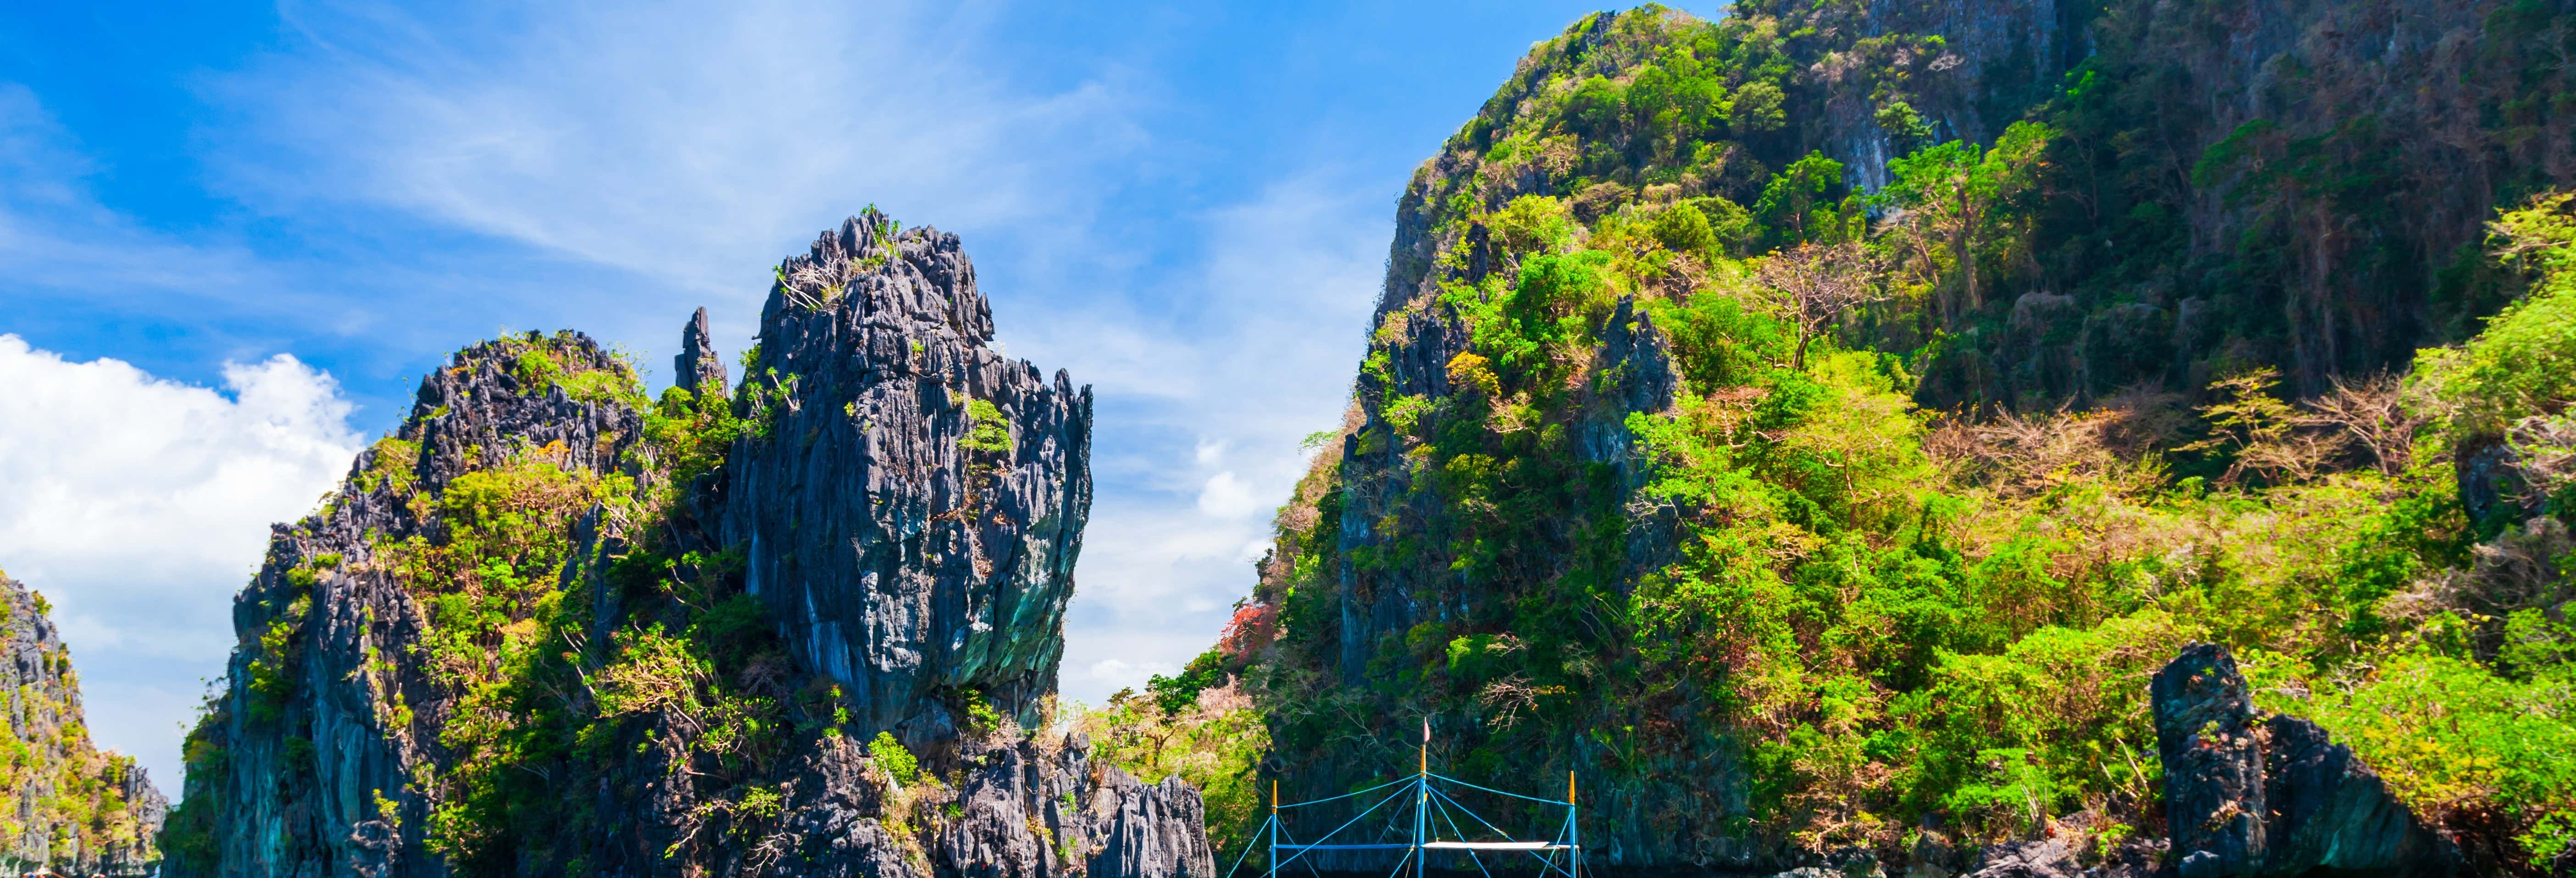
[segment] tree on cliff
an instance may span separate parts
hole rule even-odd
[[[1855,307],[1884,299],[1867,248],[1857,241],[1834,244],[1807,243],[1776,252],[1762,261],[1755,275],[1773,296],[1772,306],[1797,333],[1792,368],[1804,370],[1807,352],[1814,338],[1830,329]]]
[[[2013,124],[1990,150],[1968,140],[1952,140],[1888,162],[1893,180],[1878,197],[1900,210],[1894,225],[1899,235],[1916,245],[1903,250],[1930,258],[1917,261],[1918,270],[1935,280],[1954,272],[1959,279],[1960,298],[1940,308],[1945,321],[1982,306],[1983,294],[1976,258],[1979,247],[2000,233],[2001,206],[2035,186],[2051,130],[2044,124],[2023,122]],[[1940,253],[1931,246],[1936,241],[1947,253]]]

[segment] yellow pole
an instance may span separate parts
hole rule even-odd
[[[1424,878],[1427,868],[1427,855],[1423,846],[1427,826],[1428,793],[1427,776],[1427,750],[1430,733],[1427,716],[1423,718],[1423,734],[1417,784],[1417,805],[1413,855],[1416,868],[1415,878]]]
[[[1579,824],[1579,814],[1576,804],[1576,772],[1570,768],[1568,774],[1569,838],[1570,845],[1569,856],[1569,875],[1573,878],[1581,878],[1581,850]]]

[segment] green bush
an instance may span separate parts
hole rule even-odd
[[[2576,218],[2576,194],[2561,193],[2536,199],[2531,207],[2507,213],[2496,225],[2511,259],[2534,266],[2538,274],[2525,297],[2504,307],[2475,338],[2458,347],[2431,349],[2418,355],[2415,378],[2430,388],[2451,429],[2459,438],[2500,435],[2510,422],[2531,414],[2556,414],[2576,399]]]
[[[971,451],[1008,454],[1014,448],[1010,422],[991,401],[981,399],[970,399],[967,404],[969,433],[959,441],[959,447]]]
[[[2439,819],[2454,813],[2496,809],[2523,830],[2518,838],[2534,862],[2547,862],[2576,844],[2576,759],[2576,723],[2568,693],[2576,683],[2576,667],[2545,663],[2548,672],[2521,682],[2502,677],[2470,660],[2420,651],[2394,654],[2378,666],[2378,678],[2339,692],[2330,682],[2312,681],[2297,689],[2276,685],[2257,688],[2262,707],[2313,719],[2363,758],[2416,813]]]
[[[919,768],[917,758],[888,732],[882,731],[868,745],[869,752],[876,765],[898,783],[908,786],[917,781]]]
[[[1194,705],[1201,690],[1224,684],[1228,678],[1223,653],[1211,649],[1195,658],[1176,676],[1153,675],[1149,678],[1148,689],[1157,705],[1167,714],[1179,713]]]

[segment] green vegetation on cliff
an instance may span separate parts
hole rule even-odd
[[[1544,45],[1416,178],[1401,213],[1388,290],[1343,432],[1279,513],[1277,542],[1239,619],[1270,619],[1207,657],[1254,699],[1291,789],[1318,795],[1412,767],[1405,728],[1425,716],[1440,730],[1434,757],[1468,780],[1509,784],[1571,768],[1586,775],[1627,863],[1788,863],[1796,850],[1874,849],[1882,862],[1961,861],[1986,841],[2074,830],[2111,842],[2159,828],[2161,783],[2145,680],[2189,640],[2222,641],[2259,657],[2267,707],[2313,717],[2386,773],[2400,797],[2516,869],[2550,861],[2576,839],[2576,781],[2550,755],[2569,738],[2570,633],[2557,614],[2576,572],[2576,438],[2562,358],[2576,354],[2566,197],[2550,195],[2504,216],[2492,235],[2397,217],[2386,180],[2414,168],[2403,144],[2358,122],[2313,137],[2246,122],[2198,157],[2199,192],[2162,186],[2176,147],[2139,140],[2182,112],[2136,45],[2173,35],[2138,4],[2105,3],[2090,31],[2104,48],[2011,121],[1986,103],[1984,144],[1963,137],[1957,46],[1859,23],[1839,6],[1748,2],[1714,25],[1655,8],[1589,18]],[[2347,285],[2325,286],[2301,216],[2358,210],[2339,227],[2472,247],[2396,256]],[[2475,36],[2480,61],[2517,70],[2565,35],[2522,7],[2500,7]],[[1898,154],[1880,186],[1823,152],[1856,96]],[[2205,334],[2130,361],[2084,352],[2178,335],[2170,324],[2123,331],[2103,315],[2198,313]],[[2505,196],[2561,173],[2502,150],[2478,197]],[[2478,136],[2559,138],[2562,122],[2505,111]],[[2398,301],[2429,317],[2426,329],[2350,323],[2350,310]],[[2460,326],[2466,344],[2426,352],[2408,377],[2389,373],[2437,324]],[[2431,259],[2491,299],[2440,299]],[[2240,204],[2256,190],[2302,192],[2300,203]],[[1224,675],[1157,686],[1196,692]]]
[[[47,600],[0,572],[0,640],[14,657],[0,677],[7,685],[8,723],[0,729],[0,794],[15,805],[0,815],[0,863],[14,870],[144,875],[162,858],[152,838],[164,804],[130,757],[99,749],[90,736],[71,654],[56,636]]]

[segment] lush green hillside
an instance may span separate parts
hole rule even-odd
[[[2223,641],[2249,658],[2267,708],[2314,717],[2382,770],[2402,798],[2501,866],[2537,868],[2576,840],[2576,769],[2566,768],[2571,594],[2576,326],[2576,238],[2566,197],[2532,194],[2569,181],[2565,4],[2481,3],[2412,13],[2376,2],[2010,5],[1957,1],[1869,19],[1857,5],[1747,1],[1717,24],[1654,8],[1588,18],[1544,44],[1416,177],[1400,207],[1389,277],[1350,415],[1278,516],[1278,541],[1223,643],[1155,693],[1176,724],[1209,729],[1225,706],[1191,694],[1232,680],[1270,727],[1273,772],[1297,798],[1408,770],[1417,717],[1438,730],[1433,757],[1473,781],[1583,774],[1613,864],[1777,866],[1838,849],[1959,869],[1985,841],[2077,830],[2108,844],[2163,828],[2145,679],[2189,640]],[[1210,735],[1233,760],[1196,766],[1202,779],[1253,777],[1242,735]],[[1252,814],[1249,783],[1217,786],[1212,814]]]

